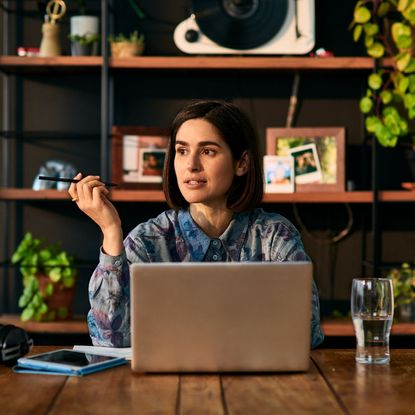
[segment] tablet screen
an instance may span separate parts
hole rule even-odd
[[[33,360],[56,363],[69,365],[74,366],[83,367],[91,364],[108,361],[115,359],[115,357],[96,355],[81,352],[66,350],[60,350],[48,353],[40,355],[34,356]]]

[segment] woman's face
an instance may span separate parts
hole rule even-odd
[[[223,140],[215,127],[204,119],[192,119],[183,123],[177,132],[176,139],[174,165],[179,188],[183,196],[189,204],[200,203],[213,207],[225,207],[227,196],[235,175],[239,171],[228,144]]]

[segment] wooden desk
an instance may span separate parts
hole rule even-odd
[[[311,352],[311,364],[309,372],[297,374],[227,375],[140,375],[131,373],[129,365],[115,368],[81,378],[60,376],[14,374],[11,369],[0,365],[0,412],[8,415],[67,414],[213,414],[245,414],[250,415],[273,414],[366,414],[413,414],[415,402],[415,350],[391,350],[391,365],[381,366],[356,365],[354,360],[355,350],[344,350],[322,349]],[[34,347],[33,352],[42,352],[55,348],[50,346]]]

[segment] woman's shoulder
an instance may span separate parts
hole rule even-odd
[[[286,218],[280,214],[273,212],[266,212],[261,208],[257,208],[250,213],[250,220],[251,226],[265,228],[269,228],[285,230],[294,233],[298,234],[298,231],[291,221]]]

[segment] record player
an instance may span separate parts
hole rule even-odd
[[[189,54],[305,54],[311,51],[315,43],[314,16],[314,0],[191,0],[191,16],[177,26],[174,33],[174,40],[177,47],[182,51]]]

